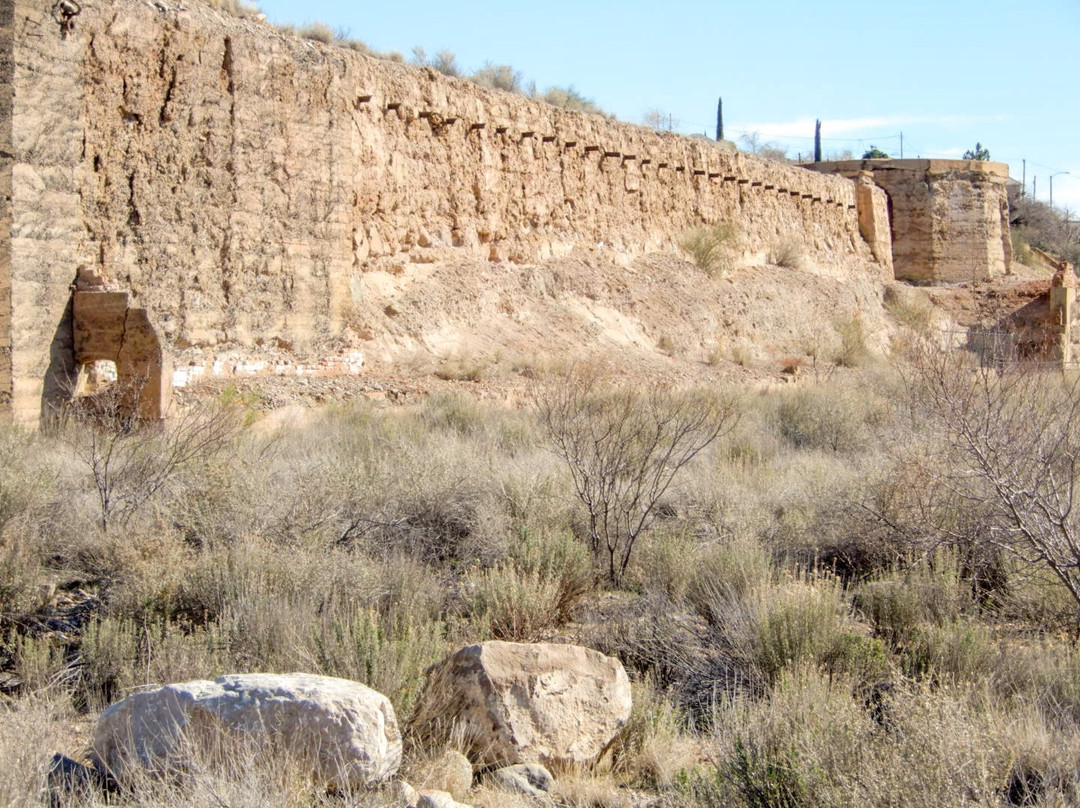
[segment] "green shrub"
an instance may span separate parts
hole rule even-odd
[[[922,561],[902,569],[895,569],[884,572],[859,587],[855,597],[856,608],[870,621],[875,633],[895,648],[903,646],[914,639],[925,624],[939,626],[954,621],[973,606],[970,585],[962,580],[956,555],[945,550],[936,554],[931,564]]]
[[[592,565],[587,549],[571,536],[534,537],[523,531],[516,544],[512,545],[510,560],[491,569],[477,570],[467,575],[465,581],[465,596],[468,612],[484,632],[497,639],[524,642],[546,638],[572,618],[579,604],[592,587],[593,579]]]
[[[917,632],[901,654],[901,662],[905,674],[914,678],[927,679],[932,682],[975,682],[988,668],[993,656],[989,633],[983,625],[967,621],[957,621],[941,626],[927,626]]]

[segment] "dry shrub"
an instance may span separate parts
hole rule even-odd
[[[608,749],[612,772],[622,781],[636,786],[659,790],[671,788],[678,778],[697,763],[700,755],[698,740],[690,735],[685,718],[675,704],[656,687],[650,678],[633,683],[633,707],[630,719]]]
[[[863,367],[870,362],[872,355],[867,341],[869,336],[864,322],[859,312],[850,315],[837,317],[833,322],[833,327],[839,341],[834,358],[835,364],[845,367],[852,368]]]
[[[447,361],[433,372],[438,379],[450,381],[465,381],[476,382],[481,380],[484,376],[484,366],[479,360],[459,357]]]
[[[0,704],[0,804],[12,808],[25,808],[48,805],[45,795],[46,776],[51,755],[57,750],[69,750],[69,754],[74,753],[74,739],[70,736],[76,717],[69,703],[54,693],[38,695]],[[71,800],[76,806],[83,801]]]
[[[237,17],[244,18],[253,17],[260,14],[260,9],[256,4],[245,2],[242,0],[206,0],[207,4],[214,8],[228,13]]]
[[[890,284],[885,287],[883,298],[884,307],[897,321],[911,329],[919,337],[929,337],[934,326],[934,306],[923,291],[897,284]]]
[[[301,26],[297,31],[298,36],[302,38],[326,44],[332,43],[336,39],[334,30],[327,24],[320,22],[313,22]]]
[[[699,574],[700,548],[696,537],[688,530],[668,529],[664,528],[645,537],[630,575],[630,583],[660,594],[677,604],[685,601],[691,586]]]
[[[679,245],[691,258],[696,265],[711,277],[719,277],[732,271],[737,263],[739,247],[739,232],[734,222],[723,221],[711,226],[696,228],[685,234],[679,241]]]
[[[783,268],[800,269],[805,266],[805,247],[802,241],[795,237],[787,237],[776,240],[769,245],[766,257],[767,263]]]
[[[471,572],[465,579],[465,596],[468,613],[484,633],[501,640],[528,642],[549,638],[554,631],[572,619],[579,605],[593,586],[593,572],[587,549],[569,534],[531,536],[525,531],[513,547],[508,561],[493,568]]]

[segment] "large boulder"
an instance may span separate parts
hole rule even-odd
[[[452,739],[466,744],[466,753],[475,766],[485,767],[534,762],[559,766],[592,763],[604,750],[631,715],[631,689],[622,663],[593,650],[571,645],[513,643],[494,641],[462,648],[431,668],[410,725],[413,741],[438,747]]]
[[[312,768],[312,776],[332,787],[365,787],[385,781],[399,770],[402,751],[401,735],[393,708],[387,697],[359,683],[337,678],[299,674],[243,674],[171,685],[133,695],[109,707],[98,720],[92,747],[98,765],[122,782],[133,767],[163,772],[186,768],[191,759],[219,753],[231,743],[251,743],[262,749],[283,751],[290,760]]]

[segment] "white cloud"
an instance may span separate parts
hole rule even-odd
[[[937,126],[946,127],[975,125],[1003,121],[1009,118],[1005,115],[959,116],[894,115],[884,116],[840,119],[823,119],[822,124],[822,133],[824,140],[844,135],[867,135],[872,130],[894,130],[898,133],[902,126]],[[762,138],[803,138],[812,139],[816,120],[809,118],[800,118],[795,120],[785,121],[735,123],[731,128],[738,133],[758,132]]]

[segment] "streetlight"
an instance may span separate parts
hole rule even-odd
[[[1062,171],[1054,174],[1050,175],[1049,186],[1049,204],[1052,209],[1053,206],[1053,177],[1061,175],[1068,175],[1071,173],[1068,171]]]

